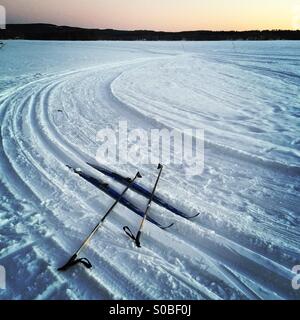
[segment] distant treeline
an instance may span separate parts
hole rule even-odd
[[[126,31],[107,29],[103,30],[97,29],[86,29],[73,27],[50,25],[52,24],[9,24],[5,30],[0,30],[0,39],[15,39],[38,40],[123,40],[130,41],[141,40],[156,41],[160,40],[171,41],[185,40],[190,41],[209,41],[232,40],[300,40],[300,31],[278,30],[252,31],[245,31],[241,32],[233,31],[195,31],[173,32],[160,32],[143,30],[133,31]]]

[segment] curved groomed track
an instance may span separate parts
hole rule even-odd
[[[250,148],[245,151],[233,143],[224,144],[220,113],[217,121],[196,106],[197,98],[209,103],[214,100],[213,106],[230,104],[233,93],[216,81],[213,85],[222,91],[213,96],[211,90],[196,83],[209,70],[216,75],[218,65],[225,65],[221,81],[231,81],[230,85],[246,95],[238,72],[243,66],[235,66],[217,54],[207,56],[181,50],[152,48],[126,44],[123,50],[133,51],[129,59],[66,70],[36,77],[15,85],[13,90],[6,88],[0,98],[0,122],[1,128],[0,151],[0,228],[1,232],[0,263],[7,268],[7,290],[0,292],[2,299],[235,299],[298,299],[300,294],[291,288],[292,268],[299,260],[300,247],[299,186],[300,165],[293,160],[284,161],[263,155],[255,150],[259,126],[238,120],[239,114],[235,117],[237,132],[229,130],[237,142],[244,140],[238,129],[247,127],[251,134],[244,136]],[[96,140],[97,132],[104,128],[117,128],[120,120],[127,120],[129,128],[170,128],[182,129],[185,124],[195,128],[203,119],[203,125],[209,124],[205,152],[205,169],[202,176],[189,176],[166,165],[158,191],[165,201],[192,215],[200,211],[201,215],[190,221],[154,204],[150,216],[163,223],[176,223],[168,232],[161,230],[150,223],[146,224],[142,248],[138,250],[121,229],[125,224],[135,229],[141,221],[139,217],[121,205],[117,207],[105,225],[96,235],[84,253],[92,262],[94,267],[91,271],[78,267],[64,273],[56,272],[57,267],[64,263],[102,216],[113,200],[66,168],[66,164],[80,168],[104,181],[117,190],[122,190],[122,185],[88,166],[86,162],[95,160],[98,144]],[[150,165],[140,168],[133,164],[112,164],[109,169],[132,177],[139,168],[144,175],[143,185],[150,190],[156,175],[155,167]],[[131,190],[126,198],[141,207],[145,206],[145,199]],[[249,75],[249,83],[254,86],[254,77],[272,77],[271,71],[262,70],[260,75]],[[186,105],[172,93],[186,89]],[[132,58],[136,50],[145,57]],[[267,146],[275,144],[263,135]],[[284,152],[286,148],[283,142],[277,147]],[[231,117],[238,107],[232,103]],[[111,52],[118,52],[118,46],[112,46]],[[275,121],[267,123],[274,126],[278,125]],[[147,83],[148,76],[154,81]],[[273,81],[279,73],[274,72]]]

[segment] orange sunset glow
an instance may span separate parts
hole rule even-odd
[[[197,30],[201,29],[210,30],[288,29],[295,29],[300,28],[300,1],[296,0],[219,0],[132,0],[128,1],[120,0],[88,0],[84,1],[72,0],[46,0],[42,1],[38,0],[1,0],[0,4],[6,7],[8,23],[30,23],[39,22],[93,28],[136,29],[146,29],[172,31],[191,30]]]

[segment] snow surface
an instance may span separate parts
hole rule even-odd
[[[294,42],[121,42],[71,42],[7,41],[7,45],[0,52],[0,262],[7,270],[7,289],[0,291],[0,299],[300,299],[300,291],[292,290],[293,266],[300,263],[300,132],[299,128],[300,106],[300,42]],[[56,271],[73,253],[112,203],[112,199],[86,182],[66,168],[66,163],[79,167],[108,182],[118,190],[123,190],[121,185],[86,166],[85,162],[95,158],[97,148],[96,133],[105,127],[117,128],[119,120],[127,120],[130,128],[205,128],[205,166],[203,175],[191,177],[171,165],[165,167],[157,192],[169,203],[188,213],[202,213],[196,219],[188,221],[156,205],[152,207],[150,216],[164,223],[176,222],[174,227],[165,232],[147,222],[142,240],[143,248],[138,250],[121,229],[125,224],[136,230],[141,218],[119,205],[82,255],[91,259],[94,267],[90,272],[80,266],[62,274]],[[137,167],[128,164],[109,168],[127,176],[133,176],[138,168],[144,175],[142,184],[151,190],[156,174],[154,166]],[[127,197],[142,208],[146,200],[130,191]]]

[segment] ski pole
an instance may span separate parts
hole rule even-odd
[[[71,267],[79,263],[82,263],[85,267],[89,269],[92,268],[92,265],[88,259],[86,258],[77,259],[82,250],[86,247],[91,239],[94,235],[99,229],[102,225],[107,217],[112,211],[115,207],[120,201],[131,186],[137,178],[142,178],[141,174],[138,172],[134,178],[135,179],[132,179],[119,197],[108,210],[101,220],[100,221],[95,227],[93,230],[84,241],[80,247],[65,265],[58,269],[58,271],[66,271]]]
[[[141,248],[140,239],[142,232],[143,227],[147,217],[148,212],[151,206],[154,195],[160,178],[163,168],[164,167],[160,164],[159,164],[157,169],[160,170],[154,186],[150,197],[144,214],[142,221],[139,228],[136,236],[135,237],[128,226],[125,226],[123,229],[124,231],[129,237],[135,241],[137,247]]]

